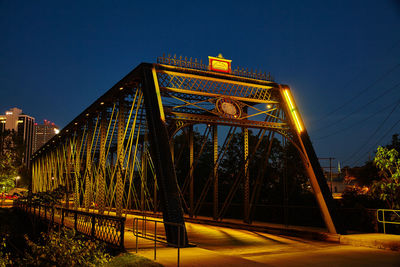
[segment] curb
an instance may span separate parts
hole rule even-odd
[[[355,235],[340,235],[340,244],[366,247],[382,249],[396,251],[400,252],[400,236],[396,235],[382,234],[359,234]]]

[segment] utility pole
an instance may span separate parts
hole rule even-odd
[[[327,158],[317,158],[320,160],[329,160],[329,167],[321,167],[324,169],[329,169],[330,186],[330,187],[331,195],[333,191],[332,188],[333,181],[332,174],[332,160],[337,159],[333,157],[329,157]]]

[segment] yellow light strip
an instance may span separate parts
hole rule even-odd
[[[291,113],[293,118],[295,122],[296,127],[299,133],[300,133],[304,130],[303,129],[298,113],[297,115],[297,109],[294,104],[292,100],[290,95],[289,90],[286,89],[283,91],[287,102],[289,106],[290,113]]]
[[[152,73],[154,81],[156,92],[160,113],[161,120],[165,123],[165,116],[162,103],[160,91],[157,75],[156,71],[154,66],[153,65],[152,72]]]

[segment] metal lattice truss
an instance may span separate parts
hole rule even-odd
[[[217,220],[222,219],[235,193],[242,186],[244,190],[244,220],[248,222],[258,195],[272,145],[263,148],[263,154],[266,159],[253,189],[250,188],[248,169],[255,152],[248,149],[249,128],[256,129],[258,141],[255,149],[259,149],[263,136],[271,141],[275,134],[281,134],[296,146],[303,161],[329,231],[336,232],[329,190],[315,154],[288,87],[270,81],[213,72],[204,69],[196,69],[167,65],[142,63],[90,106],[32,156],[33,192],[49,191],[65,185],[67,194],[72,194],[75,208],[102,213],[115,211],[118,217],[133,210],[158,212],[160,206],[165,221],[184,223],[182,209],[192,216],[197,215],[209,190],[213,191],[213,217]],[[244,147],[243,151],[244,163],[233,182],[231,190],[223,201],[218,195],[218,170],[234,134],[238,129],[242,131]],[[181,130],[185,131],[189,139],[190,169],[182,185],[177,183],[174,162],[179,160],[180,155],[174,155],[174,135]],[[210,168],[210,174],[202,188],[200,196],[194,199],[194,170],[208,138],[213,142],[213,164]],[[195,153],[193,147],[193,124],[205,124],[201,149]],[[218,125],[230,126],[230,130],[220,149],[218,143]],[[176,232],[166,226],[167,239],[176,243]]]
[[[33,192],[48,191],[61,185],[66,187],[69,192],[73,190],[75,208],[82,207],[86,209],[98,207],[100,213],[104,212],[106,207],[116,207],[117,214],[121,215],[123,209],[138,208],[138,197],[135,187],[131,186],[135,179],[143,179],[141,160],[148,151],[143,141],[146,131],[145,112],[143,108],[143,94],[139,88],[125,88],[126,91],[133,91],[127,96],[120,96],[115,103],[111,103],[100,112],[92,113],[85,113],[86,120],[82,122],[73,122],[73,129],[64,129],[63,133],[52,139],[48,145],[51,149],[42,148],[35,156],[32,172],[33,176]],[[104,101],[100,103],[101,107],[105,105]],[[129,187],[128,191],[123,189]]]
[[[235,126],[242,127],[272,129],[281,133],[288,135],[289,126],[283,112],[275,112],[281,109],[279,91],[275,83],[263,81],[264,84],[234,81],[224,79],[165,70],[158,70],[157,75],[167,118],[178,121]],[[217,104],[223,102],[229,102],[238,109],[237,115],[232,116],[222,110]]]

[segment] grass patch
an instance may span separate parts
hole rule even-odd
[[[138,255],[127,253],[123,253],[113,258],[108,262],[100,266],[107,267],[133,267],[137,266],[144,267],[162,267],[163,265]]]

